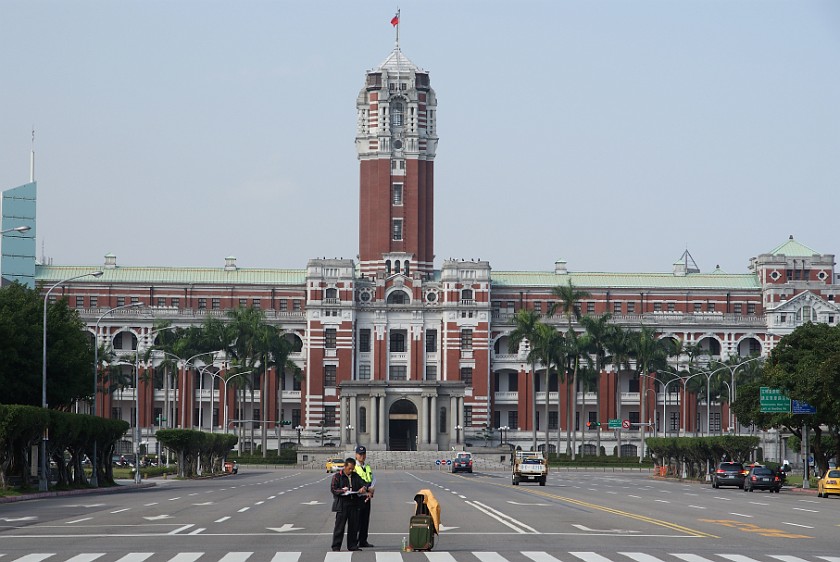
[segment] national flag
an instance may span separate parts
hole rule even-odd
[[[390,21],[390,22],[392,25],[393,26],[397,26],[399,23],[399,10],[395,15]]]

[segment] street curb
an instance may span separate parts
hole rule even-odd
[[[124,492],[153,487],[157,486],[156,482],[127,485],[120,485],[112,487],[94,488],[89,488],[48,492],[40,492],[16,496],[0,497],[0,504],[57,497],[73,496],[88,495],[94,493],[115,493]]]

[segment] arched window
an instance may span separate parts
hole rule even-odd
[[[395,274],[399,274],[400,272],[400,266],[401,262],[399,260],[395,260],[394,263],[394,272]]]
[[[407,334],[405,330],[391,330],[389,337],[389,351],[393,353],[406,353],[406,338]]]
[[[326,300],[337,300],[337,289],[335,288],[329,288],[325,290],[324,296]]]
[[[410,269],[409,268],[409,262],[407,259],[404,263],[404,274],[405,276],[409,276]]]
[[[391,262],[390,260],[386,260],[385,264],[385,268],[386,274],[390,275],[391,271]]]
[[[461,292],[461,299],[464,300],[473,300],[473,291],[470,289],[463,289]]]
[[[387,299],[387,304],[395,304],[400,305],[409,303],[409,297],[405,292],[400,290],[396,290],[390,294]]]

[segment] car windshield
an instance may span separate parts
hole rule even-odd
[[[470,460],[470,455],[458,455],[457,458],[457,460],[462,461],[466,461]]]
[[[336,459],[331,459],[330,462],[334,464],[344,464],[344,459],[338,458],[334,458]]]

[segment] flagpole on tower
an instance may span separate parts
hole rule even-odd
[[[396,15],[392,18],[391,23],[395,27],[396,31],[396,50],[399,51],[399,33],[400,13],[400,9],[398,8]]]

